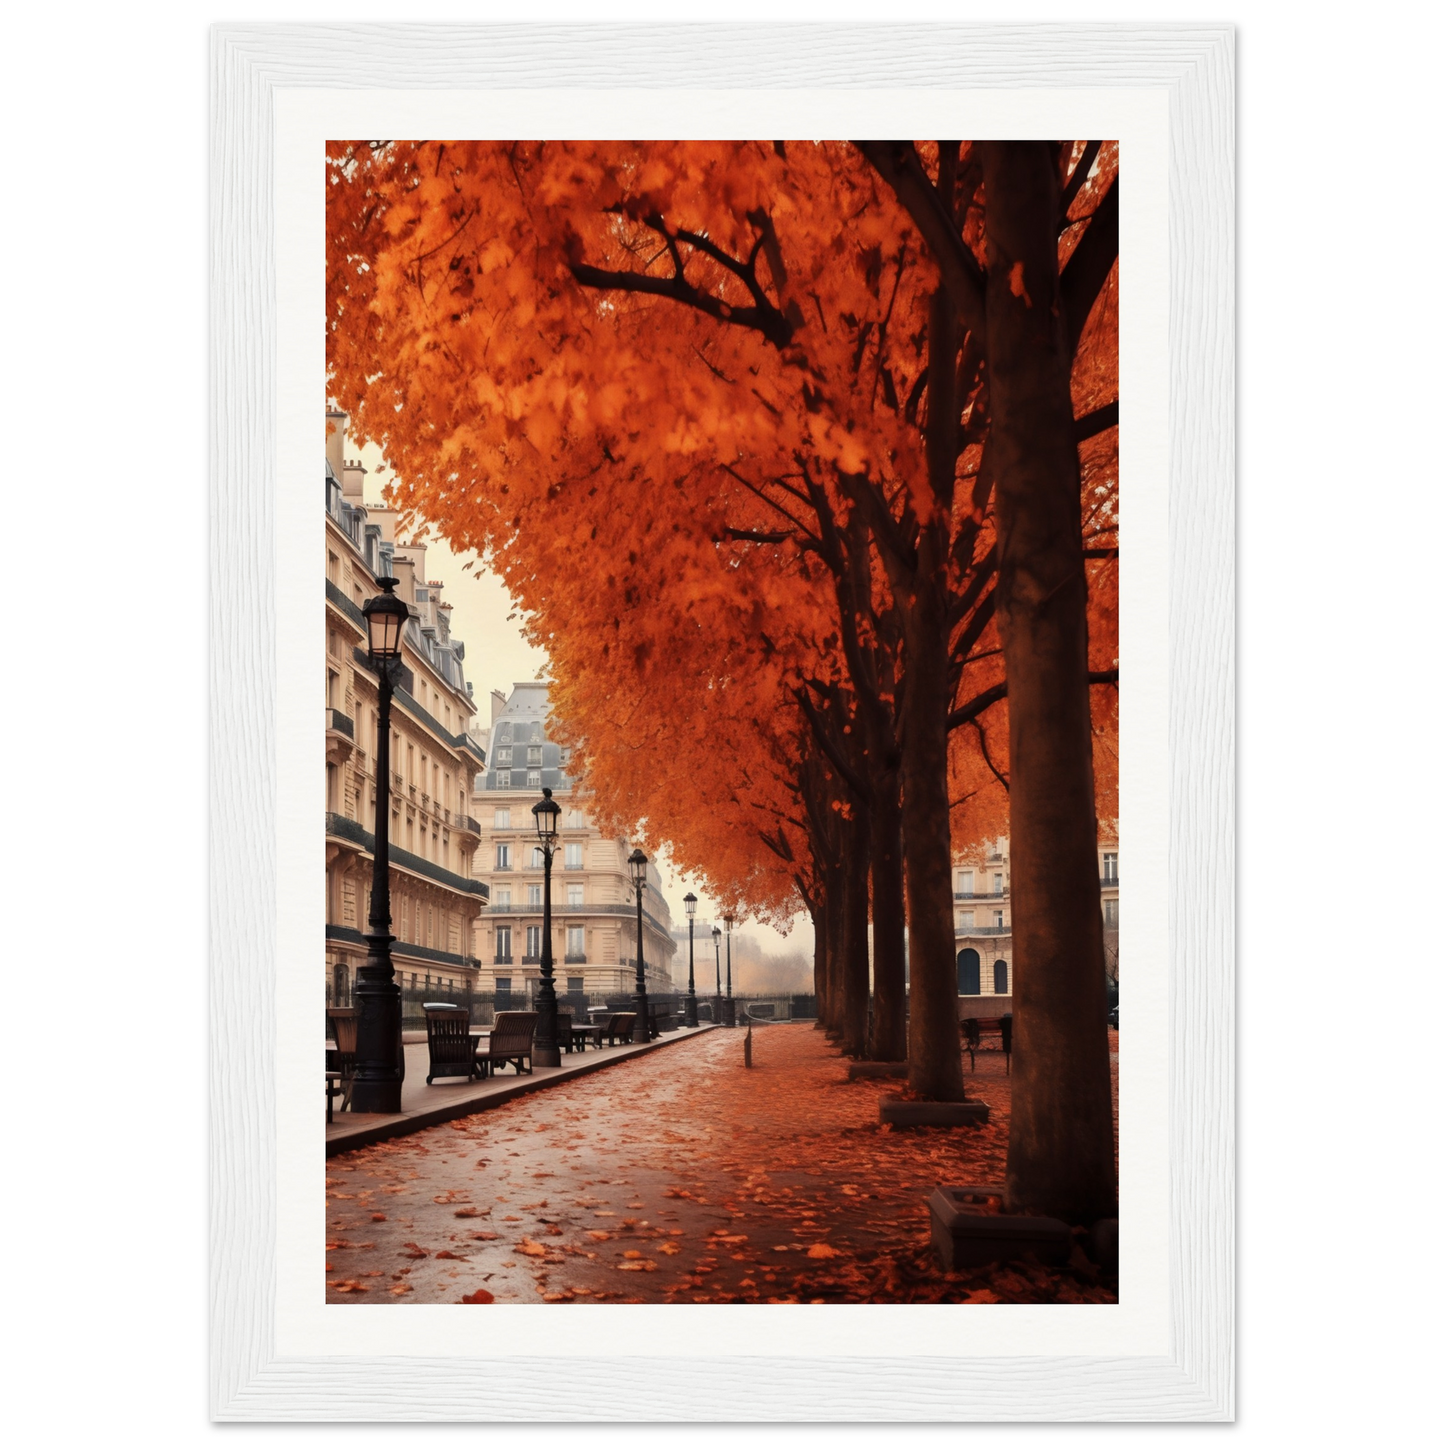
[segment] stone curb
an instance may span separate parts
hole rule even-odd
[[[380,1116],[378,1123],[361,1125],[345,1134],[335,1134],[326,1139],[326,1157],[330,1158],[385,1140],[400,1137],[476,1113],[488,1111],[521,1096],[565,1083],[573,1079],[712,1031],[722,1025],[703,1024],[694,1030],[681,1029],[644,1045],[599,1051],[598,1056],[574,1067],[520,1076],[494,1092],[438,1105],[408,1114]]]

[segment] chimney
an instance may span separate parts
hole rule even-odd
[[[343,498],[358,506],[362,503],[366,470],[358,460],[348,460],[344,462],[342,471],[337,474],[341,477]]]
[[[507,702],[507,696],[498,690],[492,690],[490,694],[491,703],[490,712],[490,721],[494,725],[506,706]]]
[[[326,438],[326,458],[338,482],[342,481],[343,473],[344,441],[348,418],[346,413],[328,407],[326,414],[328,428]]]

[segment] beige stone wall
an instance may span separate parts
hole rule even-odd
[[[446,643],[449,637],[449,610],[425,575],[425,548],[406,548],[406,581],[397,591],[419,615],[403,642],[403,662],[411,675],[411,685],[392,704],[390,842],[393,853],[390,883],[394,964],[403,979],[476,981],[472,939],[482,900],[471,888],[472,860],[480,837],[469,810],[475,776],[481,765],[473,750],[457,741],[470,728],[476,709],[471,698],[428,652],[419,628]],[[360,610],[380,589],[363,553],[335,516],[327,513],[325,535],[327,592],[324,694],[326,734],[326,983],[329,998],[346,995],[366,954],[361,936],[368,928],[377,783],[378,700],[375,676],[355,658],[367,645]],[[377,527],[384,543],[396,540],[396,515],[383,508],[366,508],[366,524]],[[359,467],[346,466],[348,501],[360,502]],[[328,459],[335,474],[338,433],[328,437]]]

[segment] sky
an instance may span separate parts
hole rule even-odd
[[[511,597],[501,579],[485,567],[475,553],[456,554],[440,538],[427,541],[426,580],[443,583],[442,599],[452,605],[452,635],[465,643],[464,677],[471,682],[481,723],[490,721],[489,694],[494,690],[509,694],[513,684],[542,677],[548,662],[547,654],[526,641]],[[766,924],[745,922],[734,929],[738,935],[755,938],[765,956],[803,952],[810,958],[814,944],[811,919],[800,911],[787,936]],[[665,852],[656,860],[675,927],[685,922],[684,895],[691,889],[698,897],[699,940],[707,933],[701,922],[716,917],[715,905],[697,881],[674,872]],[[364,499],[371,504],[382,502],[382,489],[392,476],[381,452],[370,444],[358,450],[347,438],[346,457],[359,457],[366,470]],[[462,570],[468,561],[474,563],[470,571]]]

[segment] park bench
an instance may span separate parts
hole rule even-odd
[[[612,1014],[607,1022],[606,1029],[599,1040],[599,1048],[605,1043],[610,1046],[620,1043],[625,1044],[631,1042],[635,1017],[635,1013],[622,1012]]]
[[[496,1068],[511,1062],[519,1075],[523,1072],[522,1066],[525,1061],[527,1073],[532,1071],[533,1040],[537,1023],[537,1015],[534,1011],[498,1012],[490,1034],[477,1049],[475,1056],[478,1066],[484,1074],[491,1074]]]
[[[971,1073],[976,1070],[975,1053],[981,1048],[983,1034],[998,1034],[1005,1059],[1006,1073],[1011,1072],[1012,1026],[1013,1022],[1011,1013],[998,1017],[976,1018],[964,1018],[959,1021],[964,1046],[969,1053]]]
[[[559,1049],[570,1053],[582,1042],[573,1034],[574,1014],[570,1011],[557,1010],[557,1044]]]
[[[477,1040],[470,1034],[470,1010],[466,1006],[429,1003],[424,1005],[429,1060],[428,1085],[438,1078],[474,1078],[478,1076],[476,1053]]]
[[[358,1010],[354,1007],[327,1007],[326,1014],[336,1045],[335,1050],[329,1051],[327,1059],[328,1072],[337,1072],[339,1087],[335,1096],[339,1098],[341,1109],[349,1108],[356,1061]],[[332,1094],[328,1084],[328,1117],[330,1117]]]

